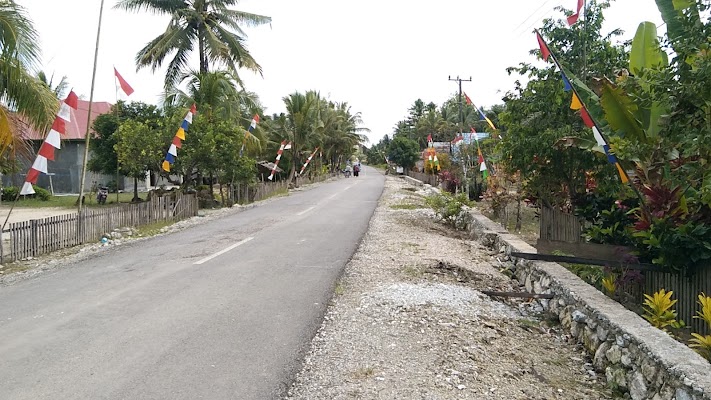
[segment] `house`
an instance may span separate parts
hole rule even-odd
[[[55,161],[48,161],[48,175],[40,174],[36,185],[58,193],[78,193],[80,189],[80,183],[85,147],[85,138],[87,123],[92,124],[97,116],[110,112],[112,104],[105,102],[93,102],[90,121],[88,119],[89,101],[79,100],[77,110],[71,109],[71,122],[66,123],[66,131],[61,143],[61,149],[55,151]],[[38,132],[25,125],[21,136],[31,142],[33,147],[37,152],[48,132]],[[101,185],[117,178],[87,171],[85,179],[85,191],[90,191],[94,183]],[[22,166],[21,173],[3,176],[3,185],[21,186],[26,173],[32,162],[28,162]]]

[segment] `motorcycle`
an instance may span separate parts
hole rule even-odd
[[[98,204],[106,204],[107,196],[108,198],[109,191],[108,187],[100,187],[97,193],[97,195],[96,199]]]

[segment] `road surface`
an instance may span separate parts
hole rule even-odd
[[[383,189],[383,176],[368,167],[359,178],[339,179],[223,218],[175,233],[118,247],[89,260],[10,286],[0,287],[0,399],[276,399],[286,391],[319,324],[342,269],[356,249]]]

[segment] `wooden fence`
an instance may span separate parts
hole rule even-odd
[[[262,182],[255,184],[239,184],[239,183],[232,187],[232,200],[237,204],[246,204],[262,200],[271,196],[275,193],[282,191],[284,192],[288,191],[288,186],[289,182],[285,180],[281,181],[275,182]]]
[[[643,271],[644,283],[638,288],[631,286],[627,289],[630,298],[636,298],[637,306],[641,306],[643,299],[642,293],[651,294],[661,289],[675,292],[672,298],[678,300],[675,307],[679,319],[683,320],[692,331],[707,334],[711,333],[711,329],[701,320],[693,318],[698,309],[697,296],[701,293],[711,294],[711,266],[699,268],[689,276],[673,272]],[[618,261],[622,255],[619,250],[632,251],[618,246],[586,243],[583,237],[584,222],[574,215],[550,208],[542,207],[540,215],[540,237],[537,246],[538,253],[549,253],[555,249],[581,257],[587,257],[607,260]]]
[[[436,175],[417,172],[411,171],[407,171],[407,175],[422,182],[430,185],[434,187],[438,187],[439,183],[438,176]]]
[[[7,247],[4,242],[0,245],[0,263],[33,257],[61,249],[99,240],[104,235],[119,227],[136,227],[162,221],[175,221],[198,215],[198,203],[195,194],[176,194],[159,197],[154,197],[149,201],[143,203],[118,205],[110,207],[82,210],[81,214],[77,213],[13,223],[2,232],[2,239],[9,238]]]

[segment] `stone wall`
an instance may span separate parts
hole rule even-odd
[[[539,300],[545,310],[558,317],[562,325],[587,348],[593,358],[594,367],[606,376],[609,385],[629,394],[632,399],[675,400],[711,400],[711,364],[688,347],[648,324],[644,319],[603,294],[557,263],[526,260],[512,258],[516,277],[525,287],[526,291],[533,293],[551,293],[556,296],[550,300]],[[459,218],[458,225],[468,230],[472,236],[486,245],[506,254],[513,252],[535,253],[536,249],[521,240],[475,210],[469,210]]]

